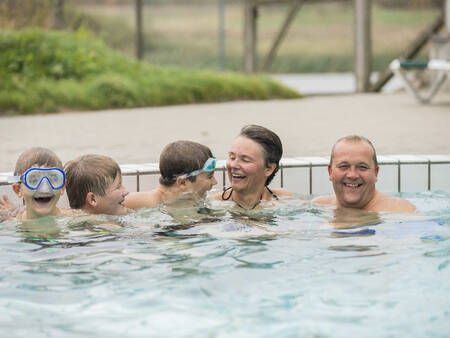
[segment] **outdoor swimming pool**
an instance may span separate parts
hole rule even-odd
[[[169,215],[156,209],[144,210],[122,218],[86,217],[54,219],[48,218],[30,222],[12,222],[0,224],[0,323],[3,335],[9,337],[169,337],[328,337],[369,336],[448,337],[450,327],[450,193],[436,191],[403,195],[417,206],[422,215],[376,214],[353,215],[343,219],[328,208],[320,209],[300,200],[287,201],[280,209],[261,212],[245,216],[220,210],[211,215],[200,214],[201,221],[193,226],[179,226]]]

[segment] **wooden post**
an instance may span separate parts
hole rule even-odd
[[[219,70],[222,71],[225,69],[225,8],[224,1],[226,0],[218,0],[218,56]]]
[[[444,15],[445,17],[445,21],[446,33],[449,34],[450,34],[450,0],[446,0],[444,6],[445,6],[444,11],[445,11]]]
[[[136,18],[136,55],[137,59],[142,59],[143,57],[143,23],[142,19],[143,7],[143,0],[135,0]]]
[[[64,22],[64,0],[53,0],[53,28],[54,28],[58,29],[63,28]]]
[[[275,56],[279,46],[283,40],[286,35],[289,28],[291,24],[298,12],[305,0],[295,0],[283,25],[279,33],[270,50],[262,69],[263,71],[267,71],[271,65]]]
[[[356,84],[356,92],[365,92],[369,91],[370,87],[371,61],[371,22],[370,18],[371,10],[371,0],[354,0],[354,33],[353,31],[354,39],[354,69]]]
[[[252,0],[245,0],[244,17],[244,71],[249,73],[256,72],[256,51],[257,29],[257,7]]]

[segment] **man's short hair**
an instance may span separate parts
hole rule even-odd
[[[69,201],[70,207],[74,209],[80,209],[85,205],[86,197],[89,192],[92,192],[101,196],[105,195],[107,189],[116,178],[116,177],[121,175],[121,170],[117,162],[107,156],[92,154],[81,156],[66,163],[65,168],[67,184],[66,189]]]
[[[160,174],[159,183],[165,186],[170,186],[174,184],[176,180],[176,176],[192,172],[193,171],[201,169],[209,158],[213,157],[211,150],[206,146],[196,142],[183,140],[179,140],[166,145],[161,153],[159,163]],[[195,182],[196,176],[186,178],[192,182]]]
[[[368,144],[371,148],[373,152],[373,156],[372,158],[376,167],[378,167],[378,164],[376,151],[371,141],[363,136],[357,135],[348,135],[337,140],[333,146],[332,148],[329,165],[332,165],[332,163],[334,156],[334,151],[337,144],[343,141],[348,142],[358,143],[359,142],[364,142]]]
[[[54,168],[54,167],[62,169],[62,162],[56,154],[51,150],[46,148],[40,147],[34,147],[29,149],[28,149],[22,153],[17,160],[14,172],[14,176],[19,176],[23,174],[27,170],[32,167],[41,167]]]

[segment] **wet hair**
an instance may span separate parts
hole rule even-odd
[[[56,154],[51,150],[46,148],[40,147],[35,147],[28,149],[22,153],[17,160],[14,172],[14,176],[21,176],[24,172],[30,168],[36,167],[58,168],[63,169],[62,162]]]
[[[213,157],[211,150],[206,146],[195,142],[183,140],[179,140],[166,145],[161,153],[159,163],[160,174],[159,183],[165,186],[172,186],[176,181],[176,176],[192,172],[193,171],[201,169],[209,158]],[[195,182],[196,176],[186,178],[192,182]]]
[[[265,185],[269,185],[272,180],[279,169],[279,163],[282,157],[283,152],[282,145],[281,141],[277,134],[270,130],[264,127],[256,125],[247,125],[242,128],[240,132],[239,136],[243,136],[248,138],[259,144],[262,147],[265,164],[267,167],[271,164],[276,164],[276,167],[273,172],[266,180]]]
[[[378,167],[378,164],[376,151],[371,141],[368,139],[362,136],[358,135],[348,135],[337,140],[335,144],[333,145],[331,153],[330,160],[329,164],[332,165],[332,163],[334,156],[334,151],[337,144],[341,142],[354,142],[352,143],[364,142],[368,144],[371,148],[373,152],[373,154],[372,158],[376,167]]]
[[[92,154],[87,154],[79,157],[66,163],[65,166],[66,179],[67,183],[66,188],[70,207],[74,209],[80,209],[86,204],[86,197],[89,192],[92,192],[101,196],[105,195],[108,188],[116,178],[121,176],[121,170],[117,162],[111,158],[107,156]]]

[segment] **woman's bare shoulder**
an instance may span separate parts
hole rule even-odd
[[[288,190],[284,188],[278,188],[276,189],[271,189],[271,190],[275,195],[280,196],[291,196],[294,194]]]
[[[213,193],[208,196],[210,199],[217,200],[222,200],[222,192],[217,192],[219,193]]]
[[[331,205],[336,204],[335,196],[333,195],[328,195],[326,196],[319,196],[312,199],[312,203],[324,204]]]

